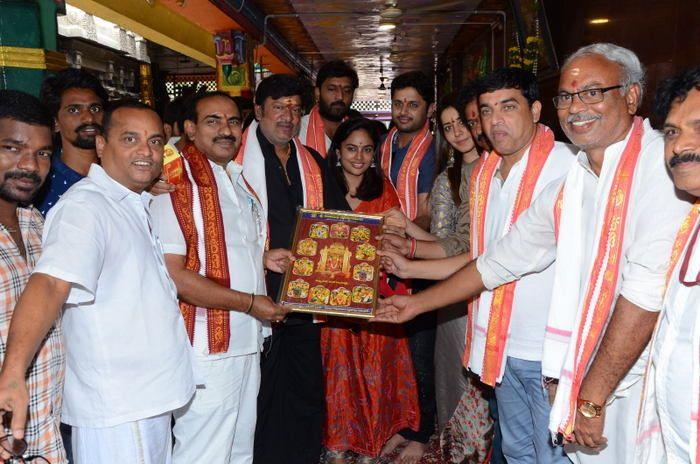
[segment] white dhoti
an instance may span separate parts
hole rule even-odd
[[[73,426],[72,433],[73,458],[75,464],[121,464],[128,463],[151,464],[171,464],[172,460],[171,417],[171,412],[154,417],[126,423],[111,427],[95,428]]]
[[[206,384],[198,386],[193,399],[185,406],[174,412],[175,422],[173,433],[175,440],[173,455],[173,464],[211,463],[224,464],[245,464],[252,463],[254,438],[257,410],[257,398],[260,381],[259,353],[210,360],[205,357],[197,357],[197,369]]]
[[[636,383],[621,392],[614,394],[612,402],[605,407],[605,419],[603,436],[607,438],[607,444],[599,451],[595,451],[576,445],[566,445],[565,450],[574,464],[628,464],[634,462],[639,410],[644,380],[640,378]]]

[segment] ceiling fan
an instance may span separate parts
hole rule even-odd
[[[437,4],[411,8],[406,14],[400,7],[399,9],[397,0],[387,0],[383,8],[379,13],[381,19],[392,21],[396,21],[405,14],[411,15],[411,16],[420,14],[433,12],[448,11],[464,7],[466,2],[463,0],[440,2]]]

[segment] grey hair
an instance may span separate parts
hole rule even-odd
[[[610,61],[614,62],[620,66],[622,75],[621,84],[625,87],[620,91],[624,94],[632,84],[636,84],[640,87],[639,102],[637,103],[641,104],[646,82],[645,72],[639,59],[635,53],[628,49],[611,43],[600,42],[585,46],[580,48],[567,58],[562,68],[566,67],[575,59],[587,55],[600,55]]]

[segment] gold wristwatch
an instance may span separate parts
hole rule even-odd
[[[577,403],[577,410],[586,418],[590,419],[600,417],[602,413],[603,406],[599,405],[587,400],[578,398]]]

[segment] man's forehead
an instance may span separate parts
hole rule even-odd
[[[666,120],[664,124],[679,127],[684,124],[696,124],[700,119],[700,91],[694,88],[691,89],[683,100],[677,99],[671,104]]]
[[[491,104],[498,105],[502,101],[515,99],[519,101],[526,100],[524,96],[521,89],[513,88],[503,88],[491,92],[481,93],[478,98],[479,104]]]
[[[205,98],[197,102],[197,107],[200,117],[205,116],[209,114],[220,113],[233,116],[240,116],[240,112],[236,103],[229,98],[222,96],[214,96]]]
[[[50,127],[30,124],[10,118],[0,118],[0,140],[11,139],[23,143],[36,142],[39,144],[51,144],[52,138]],[[41,136],[45,136],[45,140],[39,140]]]
[[[162,135],[162,124],[158,115],[154,111],[138,108],[119,108],[112,113],[110,125],[116,129],[121,133],[129,132],[142,134],[146,132],[149,136],[156,135]]]
[[[322,86],[352,86],[352,81],[349,77],[343,76],[341,77],[332,77],[328,78],[323,82]]]
[[[402,101],[412,101],[423,102],[425,101],[420,94],[415,88],[411,87],[405,87],[407,88],[397,89],[394,93],[392,99]]]
[[[292,95],[290,96],[284,96],[276,99],[269,96],[268,101],[271,103],[275,103],[287,105],[301,105],[301,97],[298,95]]]
[[[103,103],[96,93],[93,90],[85,88],[72,87],[65,90],[61,95],[61,100],[64,105],[79,103],[91,103],[89,104],[98,103]]]
[[[592,84],[609,85],[612,81],[619,80],[620,73],[620,69],[619,65],[599,55],[585,55],[571,61],[562,71],[559,86],[560,89],[572,90],[585,87]]]

